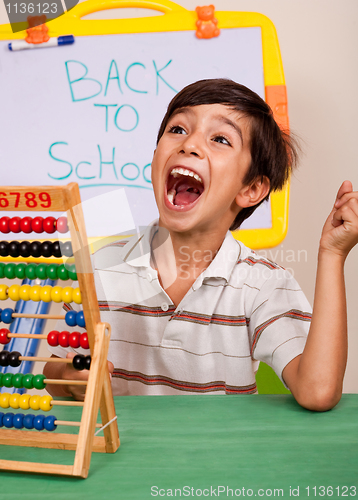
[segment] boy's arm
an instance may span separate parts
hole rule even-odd
[[[341,397],[343,380],[347,357],[347,319],[344,274],[344,262],[349,252],[358,242],[358,192],[353,192],[352,185],[349,181],[345,181],[339,189],[335,205],[323,228],[319,251],[315,293],[311,325],[305,348],[302,354],[291,361],[283,371],[283,378],[297,401],[303,406],[311,410],[322,411],[330,409],[337,404]]]

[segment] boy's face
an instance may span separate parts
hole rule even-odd
[[[152,182],[160,217],[161,224],[169,230],[180,232],[192,231],[205,232],[220,229],[228,230],[240,208],[238,195],[243,189],[242,181],[250,165],[251,157],[249,146],[250,136],[248,118],[222,104],[214,104],[183,108],[171,117],[154,153],[152,164]]]

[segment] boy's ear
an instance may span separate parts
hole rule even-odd
[[[270,182],[267,176],[258,177],[250,184],[241,188],[241,189],[235,198],[236,203],[239,207],[244,208],[253,206],[259,203],[269,194],[270,190]]]

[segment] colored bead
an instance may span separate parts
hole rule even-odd
[[[10,394],[8,393],[4,393],[0,394],[0,407],[5,408],[9,408],[9,402]]]
[[[12,316],[13,312],[14,311],[10,308],[5,308],[1,313],[1,321],[7,324],[10,324],[13,320]],[[1,288],[1,284],[0,286]]]
[[[17,367],[21,365],[21,360],[19,359],[21,355],[21,353],[16,351],[13,351],[9,353],[9,358],[8,356],[9,361],[9,365],[13,367]]]
[[[0,387],[4,386],[3,385],[3,376],[4,374],[0,372]]]
[[[9,373],[4,373],[2,376],[2,386],[9,388],[13,387],[13,374]]]
[[[62,289],[60,286],[56,286],[52,288],[51,294],[51,298],[54,302],[58,303],[62,302]]]
[[[32,257],[37,258],[41,256],[41,243],[38,241],[32,241],[30,244],[30,254]]]
[[[43,381],[46,379],[46,376],[42,374],[38,374],[34,376],[33,381],[33,385],[35,389],[40,390],[45,389],[46,385],[47,384]]]
[[[55,421],[58,419],[55,416],[51,415],[44,418],[44,428],[48,431],[54,431],[57,427],[57,425],[55,425]]]
[[[80,346],[80,340],[81,334],[78,332],[71,332],[69,336],[69,346],[75,349],[79,348]]]
[[[9,263],[5,265],[4,270],[4,277],[8,279],[14,279],[15,277],[15,271],[16,267],[14,263]]]
[[[20,224],[21,222],[21,218],[19,217],[12,217],[9,222],[9,228],[11,232],[15,233],[19,233],[21,230]]]
[[[34,416],[33,424],[35,429],[40,431],[44,429],[44,419],[45,419],[44,415],[37,415],[39,416]]]
[[[46,266],[47,267],[45,264],[39,264],[36,269],[36,274],[38,279],[44,280],[48,279],[47,278]]]
[[[1,262],[0,263],[0,279],[5,278],[5,264]]]
[[[14,413],[6,413],[3,418],[3,425],[7,428],[11,428],[13,427],[13,423]]]
[[[47,278],[52,280],[56,280],[58,277],[57,273],[58,265],[56,264],[49,264],[46,271],[47,273]]]
[[[77,276],[76,269],[74,264],[70,265],[66,265],[66,267],[68,271],[69,275],[69,279],[71,279],[73,281],[77,281]]]
[[[31,396],[29,395],[31,394],[22,394],[20,397],[19,401],[19,405],[21,409],[26,410],[27,410],[30,408],[29,401]]]
[[[51,300],[52,288],[50,285],[46,285],[42,287],[41,288],[40,295],[41,301],[46,302],[50,302]]]
[[[4,284],[0,284],[0,300],[6,300],[8,297],[7,292],[9,287],[8,286]]]
[[[8,248],[8,242],[4,241],[0,241],[0,256],[5,257],[7,257],[9,255]]]
[[[37,233],[42,233],[43,231],[43,217],[38,216],[33,219],[32,222],[31,227],[32,225],[32,230]]]
[[[26,264],[20,263],[15,266],[15,277],[19,279],[24,279],[25,277]]]
[[[20,249],[20,243],[17,241],[11,241],[8,246],[8,251],[10,256],[14,258],[16,258],[20,256],[20,252],[19,247]]]
[[[52,243],[52,255],[57,258],[60,258],[62,256],[60,247],[60,243],[57,241],[56,241]]]
[[[22,217],[20,224],[21,231],[25,233],[31,233],[32,231],[32,217],[27,216],[23,218]]]
[[[35,395],[31,396],[29,401],[30,407],[32,410],[36,411],[40,409],[41,398],[42,397],[38,395]]]
[[[84,368],[84,356],[82,355],[75,355],[72,361],[73,367],[75,370],[82,371]]]
[[[28,264],[25,271],[26,277],[31,280],[37,279],[36,278],[36,271],[37,265],[35,264]]]
[[[12,379],[13,387],[18,388],[23,388],[23,374],[19,373],[15,374],[14,373]]]
[[[68,232],[68,228],[67,219],[66,217],[59,217],[57,220],[56,224],[56,228],[59,233],[64,233]]]
[[[24,388],[28,389],[32,389],[33,387],[33,379],[34,375],[32,374],[25,374],[24,373],[22,382],[24,387]]]
[[[0,428],[3,427],[3,421],[4,413],[2,412],[0,412]]]
[[[43,288],[39,285],[33,285],[35,286],[31,286],[30,293],[30,299],[35,302],[37,302],[41,300],[41,288]]]
[[[77,325],[76,318],[76,312],[72,310],[70,311],[68,311],[65,315],[65,321],[67,325],[73,327]]]
[[[8,329],[3,328],[1,329],[0,330],[0,343],[4,345],[8,344],[9,343],[11,339],[8,336],[9,332],[10,333]]]
[[[46,233],[51,234],[55,232],[56,230],[56,220],[55,218],[50,216],[50,217],[45,218],[43,221],[43,229]]]
[[[84,312],[82,311],[78,311],[76,315],[76,321],[78,326],[84,328],[85,328],[85,323]]]
[[[82,302],[81,294],[79,286],[78,288],[73,289],[73,301],[77,304],[81,304]]]
[[[58,337],[59,345],[64,348],[70,347],[69,346],[69,332],[65,331],[61,331],[63,332],[60,332]]]
[[[19,400],[21,395],[17,393],[14,393],[10,395],[9,402],[10,407],[14,409],[18,409],[19,407]]]
[[[65,266],[66,265],[62,264],[57,268],[57,278],[62,280],[65,281],[69,279],[69,275],[68,271]]]
[[[24,414],[18,413],[15,416],[14,414],[13,423],[13,427],[17,429],[22,429],[24,426],[23,422],[24,416]]]
[[[20,285],[14,285],[10,286],[7,293],[8,293],[8,296],[11,300],[16,301],[20,300],[20,293],[19,295],[20,289]]]
[[[59,343],[58,338],[59,332],[57,331],[51,331],[47,336],[47,341],[49,345],[54,347],[58,346]]]
[[[1,217],[0,222],[0,232],[5,233],[5,234],[10,232],[9,224],[10,218],[11,217],[3,216],[5,217]]]
[[[84,369],[89,370],[90,370],[91,362],[91,356],[89,355],[87,356],[85,356],[84,363]]]
[[[72,244],[71,241],[68,241],[64,242],[60,242],[60,246],[62,255],[69,257],[73,256]]]
[[[0,366],[4,366],[5,367],[9,365],[9,351],[5,350],[4,350],[0,352]]]
[[[19,296],[21,300],[26,301],[30,300],[30,296],[31,286],[29,285],[22,285],[20,288],[19,292]]]
[[[19,246],[19,250],[20,256],[24,258],[28,258],[30,255],[30,242],[26,241],[22,241]]]
[[[42,411],[50,411],[52,407],[51,402],[54,399],[50,396],[43,396],[42,398],[41,396],[40,407]]]
[[[33,421],[34,419],[34,415],[30,414],[26,414],[24,417],[23,422],[24,427],[27,429],[33,429],[34,427]]]
[[[52,256],[52,243],[49,241],[44,241],[41,245],[41,255],[46,258],[48,258]]]
[[[72,303],[73,291],[72,287],[64,287],[62,290],[62,301],[66,303]]]

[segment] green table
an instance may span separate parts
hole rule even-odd
[[[194,498],[206,496],[212,498],[262,497],[337,498],[358,496],[354,489],[358,486],[358,395],[344,395],[338,406],[330,412],[318,413],[307,411],[298,406],[291,395],[263,395],[259,396],[199,396],[125,397],[115,398],[121,442],[119,450],[113,455],[93,453],[89,476],[86,480],[21,474],[0,471],[0,499],[74,500],[135,499],[168,498],[171,492],[177,498]],[[39,460],[38,453],[42,453],[42,459],[51,462],[58,461],[58,453],[63,463],[70,463],[74,452],[17,448],[0,446],[0,457],[6,459]],[[56,409],[56,417],[65,418],[69,409]],[[79,409],[71,409],[72,418]]]

